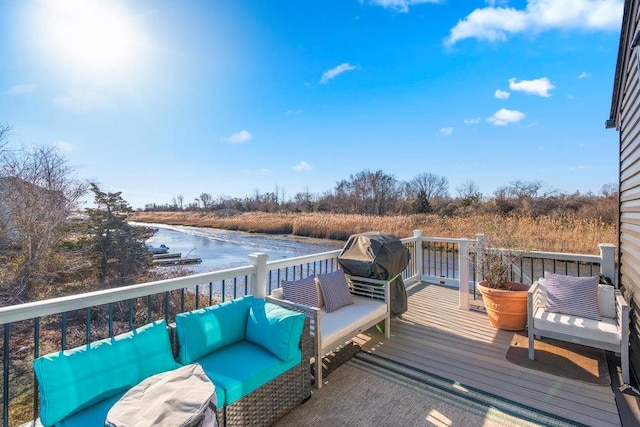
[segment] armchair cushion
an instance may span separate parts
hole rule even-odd
[[[205,355],[220,348],[245,339],[248,313],[254,298],[249,295],[247,296],[202,309],[176,315],[175,320],[179,346],[178,361],[182,364],[192,364]]]
[[[263,300],[255,299],[250,309],[247,322],[246,337],[247,341],[254,343],[266,349],[285,362],[294,359],[300,360],[301,355],[300,350],[300,341],[304,325],[305,315],[301,313],[291,311],[271,303],[265,303]]]
[[[353,304],[353,299],[349,289],[345,274],[342,270],[337,270],[331,273],[322,274],[317,277],[318,282],[324,299],[326,311],[329,313],[347,305]]]
[[[578,277],[568,276],[545,272],[547,292],[546,311],[553,313],[559,313],[597,320],[601,320],[601,317],[598,305],[598,276],[588,277]]]

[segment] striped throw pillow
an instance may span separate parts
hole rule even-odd
[[[320,275],[317,278],[326,309],[328,313],[336,310],[344,306],[353,304],[353,299],[349,289],[345,275],[341,269],[334,272]]]
[[[589,277],[575,277],[549,273],[545,272],[547,295],[546,311],[582,317],[601,321],[601,317],[598,304],[598,285],[599,279],[597,276]]]
[[[316,285],[314,276],[308,276],[308,277],[294,281],[282,281],[282,286],[284,298],[285,299],[292,302],[312,307],[321,307],[320,296]]]

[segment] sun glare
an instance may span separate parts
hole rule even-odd
[[[58,0],[45,2],[46,7],[41,16],[44,22],[41,28],[44,32],[43,39],[49,54],[53,55],[57,62],[62,61],[66,64],[82,71],[113,72],[123,71],[135,61],[140,42],[133,20],[128,12],[120,6],[118,2],[99,0]]]

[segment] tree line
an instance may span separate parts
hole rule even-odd
[[[449,182],[446,177],[426,172],[417,175],[409,181],[402,181],[382,171],[364,170],[337,182],[333,189],[315,195],[306,190],[287,198],[283,187],[277,186],[270,192],[260,192],[257,188],[252,195],[244,197],[215,196],[205,191],[191,202],[186,202],[181,194],[173,198],[171,203],[161,204],[150,203],[145,206],[144,211],[204,211],[225,214],[260,211],[267,212],[321,212],[374,215],[434,214],[445,216],[466,216],[478,214],[521,215],[535,217],[546,215],[570,215],[601,220],[607,223],[617,222],[618,196],[617,184],[604,184],[599,193],[566,193],[553,188],[538,180],[530,181],[516,180],[498,188],[490,195],[483,195],[474,181],[467,181],[455,188],[455,195],[451,195]]]

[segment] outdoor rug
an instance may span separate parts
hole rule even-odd
[[[533,361],[528,359],[528,338],[525,332],[515,333],[506,354],[506,359],[511,362],[520,366],[562,377],[596,385],[609,386],[611,382],[605,354],[603,350],[547,338],[534,340],[535,357]]]
[[[331,426],[501,426],[573,426],[577,424],[532,410],[509,401],[410,368],[401,364],[361,352],[331,373],[322,389],[313,391],[312,398],[297,407],[275,423],[275,427],[312,426],[324,425]]]

